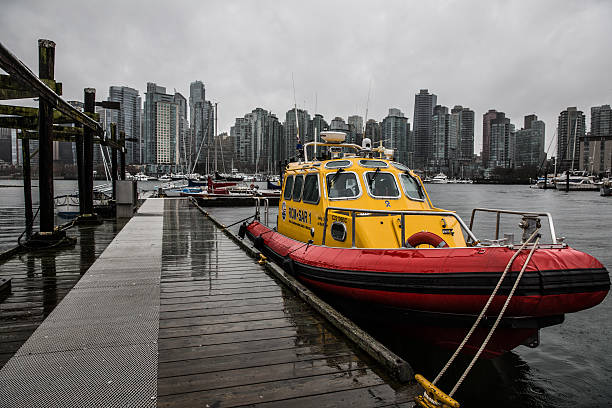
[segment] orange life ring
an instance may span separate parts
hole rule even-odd
[[[416,247],[420,245],[427,244],[437,248],[447,247],[449,246],[445,240],[439,236],[430,232],[422,231],[414,234],[407,239],[406,243],[408,247]]]

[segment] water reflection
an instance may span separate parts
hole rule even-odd
[[[95,227],[89,226],[80,226],[78,227],[80,235],[79,242],[80,253],[79,262],[80,275],[84,275],[96,258],[95,247]]]
[[[164,223],[164,234],[162,254],[163,262],[168,271],[175,271],[175,273],[187,272],[191,278],[199,280],[215,277],[218,273],[219,259],[218,249],[217,230],[212,223],[205,219],[202,214],[194,210],[188,200],[167,200],[165,204]]]
[[[57,284],[56,275],[56,262],[55,255],[52,254],[46,255],[41,258],[42,288],[43,300],[42,298],[43,316],[46,317],[53,311],[58,302]]]

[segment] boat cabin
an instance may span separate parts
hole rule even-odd
[[[452,213],[433,206],[420,178],[405,166],[392,160],[392,152],[382,147],[371,149],[369,139],[365,139],[363,146],[348,143],[336,132],[320,132],[324,142],[309,142],[304,147],[304,161],[287,164],[284,172],[277,224],[278,232],[295,240],[334,247],[379,248],[442,247],[466,247],[466,242],[460,220]],[[308,152],[311,147],[327,153],[329,158],[308,160]],[[325,137],[333,133],[333,138]]]

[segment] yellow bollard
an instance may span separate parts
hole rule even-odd
[[[459,408],[461,404],[443,392],[420,374],[416,374],[415,377],[416,381],[424,388],[426,395],[419,396],[415,398],[415,402],[420,406],[424,408]]]

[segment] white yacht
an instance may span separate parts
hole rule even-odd
[[[439,173],[431,179],[431,183],[434,184],[447,184],[449,181],[447,176],[443,173]]]
[[[600,188],[602,183],[596,180],[595,176],[588,175],[586,171],[569,171],[569,183],[568,180],[568,172],[566,172],[554,179],[556,189],[562,191],[569,189],[569,191],[598,191]]]

